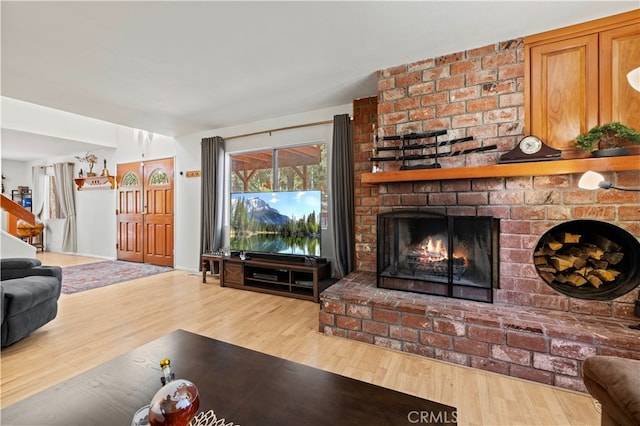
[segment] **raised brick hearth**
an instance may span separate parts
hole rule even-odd
[[[524,135],[524,57],[522,40],[513,40],[378,71],[378,96],[354,101],[356,271],[321,294],[320,330],[325,333],[345,337],[468,366],[582,391],[581,363],[588,355],[605,354],[640,359],[640,331],[629,329],[628,325],[640,323],[633,313],[639,288],[610,301],[576,299],[557,292],[540,278],[533,263],[533,252],[541,236],[555,226],[572,220],[589,219],[612,223],[640,239],[640,193],[619,191],[586,191],[576,187],[580,174],[419,181],[370,185],[361,183],[361,173],[370,172],[373,145],[372,125],[376,125],[384,135],[397,135],[446,128],[450,138],[473,136],[474,140],[455,149],[464,149],[495,144],[497,150],[453,157],[441,161],[442,167],[468,167],[496,163],[501,154],[512,149]],[[500,220],[500,251],[499,288],[494,289],[494,304],[475,302],[376,288],[376,215],[398,207],[429,209],[447,215],[492,216]],[[640,171],[606,173],[607,179],[620,186],[640,187]],[[398,170],[399,164],[383,163],[384,171]],[[523,169],[537,167],[535,162],[522,164]]]
[[[454,363],[579,391],[585,391],[581,370],[583,359],[594,355],[616,355],[640,360],[640,332],[627,327],[635,322],[582,314],[468,301],[376,288],[374,272],[358,271],[350,274],[323,292],[321,297],[320,330],[326,334],[343,337]]]

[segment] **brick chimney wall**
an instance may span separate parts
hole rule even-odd
[[[580,174],[549,176],[443,180],[367,185],[361,184],[361,175],[371,171],[374,123],[381,135],[398,135],[444,128],[449,130],[449,138],[473,136],[473,141],[456,144],[454,150],[496,144],[496,150],[453,157],[439,161],[443,167],[459,167],[495,164],[501,154],[512,149],[524,135],[523,43],[518,39],[378,71],[378,96],[354,101],[356,270],[322,293],[319,326],[321,332],[493,372],[585,392],[582,376],[582,360],[594,355],[609,355],[640,359],[639,331],[628,328],[639,321],[633,315],[633,302],[638,296],[639,288],[612,301],[594,301],[572,298],[557,293],[538,276],[533,263],[533,251],[540,237],[552,227],[573,219],[594,219],[616,224],[640,238],[640,193],[617,191],[585,191],[576,187]],[[494,289],[494,303],[490,304],[376,288],[376,215],[398,207],[420,207],[451,215],[490,215],[500,219],[500,289]],[[619,186],[640,187],[640,171],[605,173],[606,178]],[[397,162],[379,163],[387,171],[400,169]],[[536,168],[536,162],[522,164],[523,168]]]
[[[524,80],[523,41],[517,39],[378,71],[378,96],[354,101],[354,127],[356,187],[356,265],[359,270],[376,271],[376,214],[397,207],[427,207],[451,215],[491,215],[501,219],[500,252],[500,288],[495,291],[495,303],[524,306],[626,319],[633,319],[633,301],[638,297],[638,289],[613,301],[588,301],[560,295],[539,278],[532,261],[533,250],[541,235],[556,225],[573,219],[593,219],[614,223],[640,238],[640,193],[617,191],[585,191],[576,187],[580,174],[552,176],[448,180],[372,185],[362,185],[359,180],[362,173],[371,171],[372,164],[369,160],[373,147],[373,124],[377,125],[380,135],[398,135],[444,128],[449,130],[449,139],[473,135],[475,140],[455,145],[454,150],[496,144],[498,149],[482,153],[476,153],[441,159],[442,167],[459,167],[495,164],[501,154],[512,149],[523,136],[524,110],[523,86]],[[605,173],[607,179],[620,186],[640,187],[640,171]],[[383,170],[398,170],[399,164],[395,162],[382,162]],[[535,167],[535,163],[524,163],[522,167]]]

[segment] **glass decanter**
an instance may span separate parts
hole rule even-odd
[[[171,372],[169,359],[163,359],[160,363],[163,373],[162,382],[164,386],[158,390],[152,399],[149,411],[149,424],[152,426],[187,426],[191,420],[196,414],[199,407],[200,398],[198,388],[191,382],[184,379],[174,379],[174,374]]]

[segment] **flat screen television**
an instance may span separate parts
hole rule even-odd
[[[231,193],[230,232],[230,249],[249,252],[272,253],[311,256],[321,256],[321,228],[320,224],[321,202],[321,191],[280,191],[276,192]]]

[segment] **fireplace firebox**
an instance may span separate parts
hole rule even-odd
[[[493,217],[481,216],[449,216],[436,213],[417,210],[400,210],[379,214],[377,218],[378,247],[377,256],[377,287],[408,291],[469,300],[493,303],[493,288],[497,287],[499,264],[498,258],[499,221]]]

